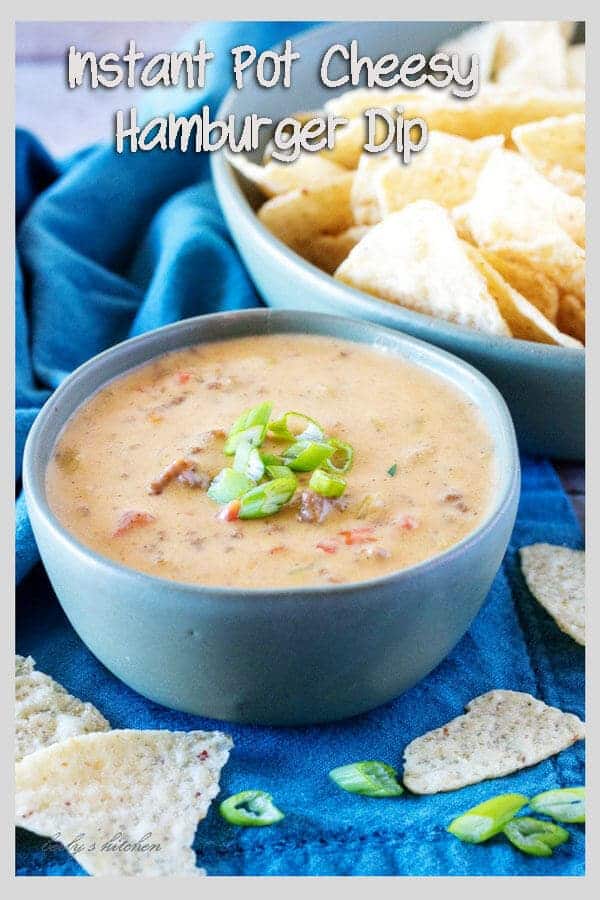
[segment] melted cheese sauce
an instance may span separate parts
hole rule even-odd
[[[178,581],[208,585],[266,588],[361,581],[391,573],[427,559],[457,543],[476,527],[488,509],[496,480],[493,442],[476,406],[450,383],[392,354],[332,338],[298,335],[269,335],[207,344],[167,354],[110,382],[77,411],[62,431],[46,475],[47,502],[62,524],[82,542],[104,556],[140,571]],[[293,502],[271,518],[226,522],[218,518],[219,507],[206,496],[206,482],[232,461],[223,455],[224,435],[241,412],[265,400],[274,401],[273,418],[295,409],[319,421],[327,433],[353,444],[355,456],[343,502],[329,509],[321,522],[300,521],[300,497],[311,475],[298,473],[299,488]],[[148,488],[170,464],[183,458],[193,463],[194,484],[174,478],[156,495]],[[261,449],[278,454],[287,445],[267,440]]]

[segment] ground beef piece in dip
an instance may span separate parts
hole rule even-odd
[[[333,509],[344,510],[347,506],[347,501],[343,498],[332,499],[326,498],[310,490],[305,490],[300,493],[299,505],[298,520],[302,522],[317,524],[322,523]]]
[[[180,458],[171,463],[161,474],[159,477],[150,483],[149,490],[149,494],[160,494],[170,482],[181,477],[184,473],[189,472],[195,473],[195,468],[194,463],[184,458]],[[191,484],[191,480],[186,482]]]

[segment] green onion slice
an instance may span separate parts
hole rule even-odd
[[[387,474],[391,477],[395,477],[397,473],[397,469],[398,469],[397,463],[393,463],[387,471]]]
[[[330,498],[336,498],[341,496],[345,491],[347,484],[345,480],[335,473],[329,473],[319,468],[314,470],[309,482],[309,488],[322,496]]]
[[[284,461],[292,470],[306,472],[313,471],[326,461],[334,452],[334,448],[332,444],[327,444],[310,441],[297,441],[285,450],[284,455]]]
[[[532,798],[529,805],[535,812],[547,815],[560,822],[573,823],[585,823],[585,787],[573,787],[546,791]]]
[[[245,474],[255,483],[259,482],[264,474],[265,466],[258,449],[245,441],[239,443],[236,450],[233,465],[234,469]]]
[[[274,438],[281,440],[295,441],[298,439],[320,442],[324,442],[325,434],[323,428],[318,422],[305,414],[293,411],[288,411],[278,420],[274,421],[269,424],[269,431]],[[288,421],[293,416],[293,420],[290,424]],[[300,423],[301,427],[293,428],[299,425]]]
[[[232,468],[223,468],[213,480],[210,485],[207,492],[208,496],[214,501],[220,504],[226,504],[233,500],[238,498],[245,494],[254,486],[254,483],[247,475]]]
[[[268,474],[272,479],[287,477],[295,477],[292,471],[288,466],[284,465],[269,465],[265,468]]]
[[[272,403],[265,402],[247,410],[238,417],[230,430],[224,449],[225,455],[233,455],[241,442],[245,442],[255,447],[261,446],[265,437],[269,419],[272,409]]]
[[[351,468],[354,455],[354,451],[350,444],[335,438],[329,438],[329,444],[334,447],[334,452],[328,457],[324,463],[325,468],[339,474],[344,474]]]
[[[389,765],[379,761],[363,761],[339,767],[329,772],[330,777],[336,785],[348,792],[370,797],[382,798],[400,796],[404,791],[397,779],[397,771]]]
[[[454,819],[448,827],[448,831],[463,841],[471,843],[479,843],[485,841],[502,831],[504,827],[528,801],[528,798],[520,794],[504,794],[492,798],[476,806]]]
[[[246,827],[262,827],[272,825],[281,821],[285,815],[273,804],[271,795],[261,790],[246,790],[232,796],[223,801],[219,808],[222,817],[231,824]]]
[[[272,466],[282,466],[285,464],[283,458],[280,456],[269,453],[265,453],[261,452],[261,457],[265,467]]]
[[[291,498],[296,490],[297,482],[295,476],[292,475],[275,479],[256,486],[240,497],[239,519],[252,519],[266,517],[277,513]]]
[[[511,820],[503,827],[503,832],[512,844],[526,854],[542,857],[552,856],[553,849],[565,843],[569,837],[568,831],[557,824],[530,817],[518,817]]]

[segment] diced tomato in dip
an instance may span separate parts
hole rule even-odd
[[[363,527],[340,531],[339,533],[344,539],[344,540],[347,545],[360,544],[377,541],[378,539],[372,527],[365,526]]]
[[[267,334],[194,346],[160,356],[112,381],[79,408],[62,431],[46,472],[46,495],[53,512],[68,530],[96,552],[138,571],[185,583],[238,588],[289,588],[370,580],[421,562],[453,546],[478,525],[487,512],[496,477],[493,440],[478,409],[454,384],[394,353],[329,337],[299,334]],[[294,409],[318,422],[325,434],[349,445],[355,450],[351,468],[340,476],[347,482],[340,497],[325,497],[309,486],[313,472],[296,472],[297,490],[273,516],[252,519],[240,518],[240,499],[221,505],[206,490],[217,474],[235,463],[224,451],[230,427],[245,410],[264,402],[272,403],[271,421]],[[267,435],[259,451],[280,461],[289,442]],[[344,453],[337,453],[335,465],[343,464]]]

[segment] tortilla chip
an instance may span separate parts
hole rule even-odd
[[[351,190],[351,205],[355,223],[368,226],[376,224],[382,219],[382,211],[379,197],[378,186],[379,177],[383,169],[392,167],[399,164],[399,158],[395,152],[386,151],[379,154],[372,154],[365,151],[361,154]]]
[[[513,86],[542,87],[554,90],[566,88],[568,83],[567,48],[564,32],[560,22],[552,21],[529,22],[525,21],[511,21],[499,23],[500,32],[495,55],[495,79],[498,83]]]
[[[535,764],[565,749],[585,737],[585,725],[576,716],[547,705],[527,693],[504,690],[494,690],[477,697],[467,704],[465,713],[445,725],[413,740],[404,750],[404,785],[416,794],[430,794],[453,790],[488,779],[501,777]]]
[[[544,274],[522,263],[504,257],[498,254],[484,249],[479,250],[490,265],[519,293],[538,309],[547,319],[556,324],[559,305],[560,291],[556,284]]]
[[[548,319],[531,303],[508,283],[489,263],[478,249],[465,242],[464,247],[469,257],[485,279],[489,292],[496,302],[500,312],[515,338],[571,348],[582,348],[582,344],[574,338],[560,332],[552,322]]]
[[[556,165],[585,174],[585,114],[573,114],[565,117],[554,117],[540,121],[518,126],[512,131],[512,138],[519,151],[535,164],[541,164],[550,168]]]
[[[435,99],[435,90],[427,86],[414,91],[403,88],[399,90],[374,88],[358,88],[346,91],[330,99],[324,104],[326,112],[350,119],[362,118],[364,111],[369,108],[384,108],[390,110],[394,107],[399,105],[410,111],[416,95],[418,95],[418,104],[422,106],[422,98]]]
[[[350,119],[348,124],[336,129],[334,146],[330,149],[323,150],[320,155],[325,159],[352,170],[357,168],[363,149],[368,137],[367,120],[362,118]],[[376,143],[382,143],[387,136],[387,126],[378,118],[375,130]]]
[[[586,194],[586,180],[584,175],[569,169],[556,165],[545,165],[541,163],[537,163],[536,168],[555,186],[566,193],[579,198],[584,202]]]
[[[369,229],[364,226],[354,226],[337,235],[317,234],[305,244],[302,250],[304,258],[326,272],[332,275],[354,247],[365,235]]]
[[[585,89],[585,44],[579,44],[567,48],[567,84],[569,88],[580,89]]]
[[[583,202],[577,198],[566,195],[551,184],[520,154],[505,150],[494,150],[482,169],[474,195],[468,206],[471,229],[478,242],[487,245],[505,241],[537,239],[545,233],[551,234],[558,228],[581,248],[585,245],[585,207]]]
[[[439,50],[453,53],[458,53],[461,59],[465,59],[473,54],[477,54],[479,58],[479,73],[480,85],[492,79],[496,64],[497,49],[500,36],[499,22],[486,22],[486,23],[473,27],[461,32],[456,36],[445,40]]]
[[[424,199],[431,200],[449,209],[468,201],[474,192],[478,175],[493,151],[503,146],[504,140],[502,135],[490,136],[473,141],[454,135],[432,131],[426,146],[408,165],[403,165],[400,159],[396,158],[393,165],[382,168],[376,178],[376,186],[382,218],[416,200]]]
[[[485,250],[495,252],[509,261],[521,264],[543,273],[561,289],[579,296],[584,296],[585,268],[585,253],[581,246],[585,240],[585,215],[583,201],[568,195],[553,186],[522,156],[511,151],[495,150],[482,170],[472,199],[458,210],[456,216],[466,224],[466,230],[476,244]]]
[[[541,543],[520,548],[521,568],[529,590],[539,603],[552,617],[560,629],[581,645],[585,645],[585,552],[565,547]]]
[[[111,725],[91,703],[82,701],[71,695],[59,684],[46,674],[34,670],[35,662],[30,656],[26,658],[16,655],[15,697],[15,758],[16,762],[42,748],[76,735],[109,730]]]
[[[378,106],[391,110],[398,105],[403,107],[405,118],[423,117],[431,130],[443,131],[473,140],[490,135],[502,135],[509,140],[512,130],[518,125],[555,116],[564,116],[585,111],[585,93],[580,90],[552,90],[544,88],[524,89],[486,83],[474,97],[466,99],[455,98],[436,89],[422,88],[409,92],[380,91],[364,89],[355,90],[327,102],[326,109],[348,117],[361,116],[366,108]]]
[[[292,191],[269,200],[259,209],[258,216],[261,222],[277,237],[293,250],[303,255],[307,246],[319,234],[339,234],[353,226],[354,222],[350,202],[350,194],[353,178],[352,174],[348,173],[332,181],[326,186],[314,189],[304,188]]]
[[[257,165],[242,154],[228,154],[228,162],[245,178],[259,187],[265,197],[273,197],[296,189],[309,188],[317,188],[325,186],[337,177],[344,175],[346,171],[343,167],[325,159],[319,154],[306,152],[300,155],[296,161],[287,163],[272,160],[263,165]]]
[[[356,246],[335,273],[335,277],[350,286],[413,310],[491,334],[510,336],[510,332],[487,289],[485,281],[469,259],[446,211],[437,204],[424,200],[413,203],[374,226]]]
[[[218,792],[220,771],[227,761],[232,742],[228,736],[218,732],[188,732],[116,730],[108,732],[77,736],[32,754],[16,765],[15,791],[17,824],[37,834],[58,839],[90,875],[201,875],[192,846],[198,822],[205,817],[211,802]],[[126,841],[139,845],[120,850],[110,849]]]
[[[566,293],[560,296],[557,318],[557,325],[563,332],[572,336],[585,344],[586,336],[586,325],[585,300],[579,296]]]

